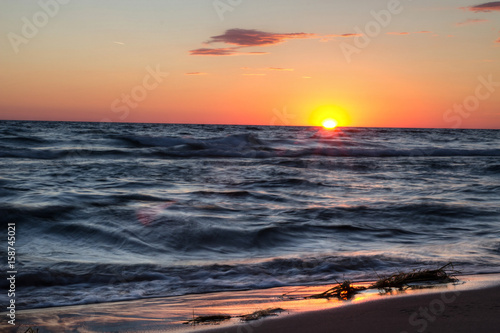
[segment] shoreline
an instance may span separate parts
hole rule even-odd
[[[204,330],[198,332],[203,333],[223,333],[260,332],[264,333],[279,332],[309,332],[322,333],[337,332],[354,333],[368,332],[375,333],[398,332],[402,333],[419,332],[495,332],[500,325],[500,318],[498,314],[500,310],[500,285],[483,289],[424,294],[407,297],[391,297],[362,303],[358,305],[344,306],[334,309],[316,311],[297,314],[265,321]]]
[[[12,332],[24,332],[30,327],[45,332],[74,331],[78,332],[127,331],[157,332],[167,330],[171,332],[210,332],[214,333],[233,332],[302,332],[306,331],[327,332],[334,330],[340,332],[379,332],[414,332],[424,328],[442,332],[449,328],[451,332],[458,332],[469,323],[485,329],[479,331],[492,331],[500,326],[500,319],[495,319],[500,309],[500,274],[458,276],[458,284],[440,284],[428,289],[410,290],[381,295],[377,290],[368,290],[361,292],[348,302],[335,299],[304,299],[305,296],[323,292],[334,285],[294,287],[282,287],[259,290],[188,295],[177,297],[155,298],[127,301],[24,310],[17,311],[15,328],[7,324],[5,312],[2,313],[1,326],[10,328]],[[187,325],[182,323],[196,316],[224,314],[233,317],[219,325]],[[285,310],[280,315],[243,323],[238,316],[269,308],[281,308]],[[419,308],[429,308],[430,313],[419,313]],[[362,286],[370,283],[353,283]]]

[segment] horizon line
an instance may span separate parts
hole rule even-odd
[[[250,126],[273,127],[313,127],[322,128],[322,125],[273,125],[251,124],[230,124],[208,123],[192,123],[148,122],[137,122],[115,121],[95,121],[73,120],[56,120],[12,119],[0,119],[0,121],[38,122],[57,122],[80,123],[102,123],[111,124],[115,123],[120,124],[142,124],[175,125],[191,125],[198,126],[202,125],[213,126]],[[380,126],[338,126],[335,128],[362,128],[385,129],[435,129],[458,130],[500,130],[500,128],[479,128],[467,127],[459,128],[437,127],[410,127]]]

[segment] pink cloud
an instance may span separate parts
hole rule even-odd
[[[240,47],[231,47],[229,48],[203,48],[192,50],[189,51],[191,56],[192,55],[213,56],[223,56],[244,55],[261,55],[268,54],[268,52],[239,52]]]
[[[468,19],[468,20],[454,24],[457,26],[463,26],[467,25],[483,23],[489,21],[486,19]]]
[[[407,35],[414,34],[429,33],[433,33],[430,31],[419,31],[417,32],[388,32],[385,34],[394,35]]]
[[[188,72],[190,73],[185,73],[185,75],[208,75],[208,73],[202,72]]]
[[[220,56],[224,56],[233,55],[237,53],[236,48],[198,48],[200,49],[191,50],[190,53],[191,55]]]
[[[280,68],[274,67],[270,67],[268,68],[267,69],[267,70],[276,71],[294,71],[294,69],[292,68]]]
[[[323,35],[323,36],[312,33],[297,32],[295,33],[278,33],[266,32],[253,29],[245,29],[235,28],[226,30],[224,34],[213,36],[209,40],[204,43],[205,47],[215,43],[223,43],[229,46],[234,45],[231,47],[225,47],[213,48],[207,47],[191,50],[189,54],[194,55],[224,56],[233,55],[254,55],[269,54],[266,52],[250,52],[242,53],[235,50],[247,47],[259,47],[270,46],[282,43],[290,39],[319,39],[324,42],[337,37],[346,38],[360,36],[363,34],[351,33]]]
[[[222,42],[223,43],[247,47],[252,46],[260,46],[273,45],[281,43],[288,39],[304,39],[316,37],[316,34],[302,33],[272,33],[251,29],[236,29],[228,29],[223,35],[210,37],[213,38],[207,42],[210,43]]]
[[[269,54],[266,52],[260,52],[256,51],[246,52],[237,52],[238,49],[246,47],[258,47],[276,45],[284,42],[289,39],[301,39],[320,38],[315,34],[305,33],[301,32],[297,33],[275,33],[265,32],[253,29],[240,29],[236,28],[227,30],[224,34],[216,36],[212,36],[210,40],[204,43],[208,45],[215,43],[222,43],[237,46],[230,47],[210,48],[208,47],[191,50],[189,54],[194,55],[225,56],[232,55],[258,55]]]
[[[338,38],[349,38],[361,36],[364,34],[354,33],[346,33],[344,34],[332,34],[321,36],[320,39],[321,42],[328,42],[333,39]]]
[[[294,71],[294,69],[292,68],[285,68],[275,67],[259,68],[243,67],[239,68],[243,70],[261,71]]]
[[[496,11],[500,11],[500,1],[494,1],[496,2],[491,2],[480,4],[475,6],[467,7],[461,7],[460,9],[466,10],[474,12],[485,12]]]
[[[345,37],[343,38],[353,37],[362,36],[362,34],[356,33],[344,33],[346,34],[335,35],[333,36],[340,37]]]

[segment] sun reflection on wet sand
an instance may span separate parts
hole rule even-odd
[[[418,287],[414,289],[397,290],[387,293],[372,289],[363,290],[356,294],[349,300],[344,301],[333,298],[310,298],[311,295],[320,294],[337,285],[280,287],[270,289],[190,295],[175,297],[144,299],[140,300],[86,305],[65,307],[19,311],[18,316],[19,322],[25,330],[29,327],[42,328],[44,332],[77,331],[81,332],[122,331],[191,331],[199,329],[206,329],[208,325],[186,325],[185,322],[196,316],[227,315],[233,317],[219,325],[233,325],[241,322],[240,316],[261,310],[280,308],[285,310],[278,317],[312,311],[325,310],[342,306],[348,306],[394,296],[408,296],[432,292],[453,291],[486,286],[493,281],[498,281],[499,275],[477,276],[460,277],[461,283],[457,284],[448,283],[430,286],[431,288]],[[369,287],[372,282],[352,283],[357,287]]]

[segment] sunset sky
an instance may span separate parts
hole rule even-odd
[[[268,125],[319,125],[325,117],[332,117],[344,126],[485,128],[500,128],[500,2],[485,2],[470,0],[359,0],[353,1],[307,0],[74,0],[0,1],[0,65],[0,119],[183,123],[245,124]]]

